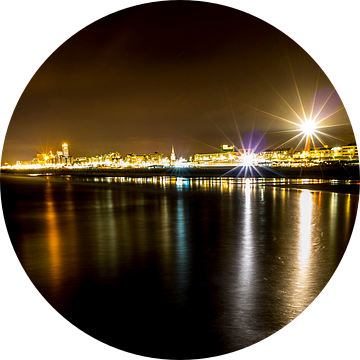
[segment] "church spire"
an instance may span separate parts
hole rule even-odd
[[[174,146],[172,144],[172,150],[170,158],[170,165],[173,166],[175,165],[175,162],[176,158],[174,150]]]

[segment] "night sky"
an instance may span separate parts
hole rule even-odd
[[[169,154],[173,144],[178,157],[201,152],[218,152],[220,145],[232,143],[241,148],[240,138],[255,130],[265,135],[267,147],[272,148],[280,145],[295,134],[281,131],[296,129],[293,125],[268,114],[273,114],[299,123],[290,106],[301,116],[300,94],[306,113],[310,113],[311,103],[317,93],[315,108],[319,109],[334,89],[330,81],[310,56],[300,47],[284,34],[265,22],[238,10],[214,4],[197,2],[161,2],[137,6],[111,14],[81,30],[62,45],[45,61],[27,86],[13,114],[5,140],[2,161],[31,160],[41,151],[60,150],[62,142],[68,142],[72,156],[90,156],[117,151],[124,155],[128,153],[144,154],[156,151]],[[354,136],[345,109],[326,119],[323,124],[346,124],[332,128],[326,128],[326,132],[338,139],[321,137],[324,143],[333,146],[354,142]],[[335,92],[322,111],[324,115],[329,115],[343,105]],[[297,146],[295,141],[285,146]]]

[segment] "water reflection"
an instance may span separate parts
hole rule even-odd
[[[4,208],[12,209],[10,217],[20,225],[8,228],[19,258],[34,284],[51,304],[70,321],[93,336],[123,350],[137,352],[140,342],[146,356],[171,358],[173,349],[180,349],[182,358],[190,358],[195,348],[199,357],[213,356],[251,345],[280,329],[304,310],[320,292],[332,275],[343,255],[353,227],[359,196],[321,191],[311,192],[297,187],[308,185],[313,180],[202,178],[153,177],[141,179],[127,178],[18,178],[2,185]],[[108,320],[119,325],[115,333]],[[29,195],[29,183],[33,189]]]
[[[309,257],[311,249],[311,243],[312,221],[312,215],[313,201],[312,194],[306,190],[301,191],[300,204],[300,239],[299,258],[301,266],[305,266]]]
[[[329,220],[330,230],[331,233],[336,233],[337,231],[338,222],[336,220],[338,217],[338,194],[336,193],[331,193],[330,202],[330,210],[329,214],[330,216]]]
[[[108,235],[109,255],[108,259],[110,267],[116,267],[116,264],[118,256],[118,252],[119,238],[117,222],[115,211],[115,200],[116,195],[113,193],[112,189],[108,189],[105,196],[106,203],[104,207],[105,207],[106,211],[105,210],[105,215],[107,219],[106,225],[109,236]],[[112,178],[107,178],[110,179]]]
[[[239,214],[241,217],[241,225],[239,234],[240,236],[241,246],[239,246],[240,252],[239,265],[240,263],[240,273],[239,279],[241,291],[243,298],[242,302],[246,303],[246,311],[249,311],[251,307],[255,305],[250,299],[254,290],[255,260],[254,252],[256,251],[256,247],[254,247],[254,220],[255,220],[252,208],[252,191],[250,181],[248,178],[244,186],[243,198],[243,205],[242,210]]]
[[[188,226],[185,216],[184,201],[182,198],[178,198],[176,208],[176,226],[177,230],[176,232],[177,236],[176,251],[176,268],[178,291],[179,297],[184,300],[187,296],[186,291],[189,281],[189,271],[188,267],[189,257],[189,248],[187,232]]]
[[[170,273],[171,264],[170,260],[171,244],[171,231],[172,225],[170,219],[168,206],[168,197],[162,196],[159,203],[159,236],[162,240],[161,244],[163,255],[164,253],[162,266],[166,274]]]
[[[253,225],[254,217],[252,212],[251,197],[251,188],[250,181],[248,178],[244,190],[244,207],[241,213],[243,227],[242,225],[241,237],[242,247],[240,265],[241,263],[241,279],[243,282],[243,288],[248,295],[250,293],[251,279],[253,272],[253,253],[254,249],[253,238]]]
[[[61,281],[61,272],[62,262],[60,246],[61,242],[61,237],[59,229],[58,219],[58,215],[55,206],[53,195],[51,182],[47,182],[45,189],[45,216],[44,223],[47,229],[47,240],[49,252],[49,268],[52,279],[51,283],[53,287],[58,287]]]

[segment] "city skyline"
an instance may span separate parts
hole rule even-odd
[[[243,136],[255,129],[266,136],[268,148],[277,147],[291,138],[301,122],[319,111],[321,117],[326,117],[326,132],[330,137],[326,139],[330,146],[338,146],[355,141],[349,119],[341,101],[328,78],[310,56],[292,40],[272,26],[248,14],[217,5],[192,2],[163,2],[126,9],[103,18],[77,33],[50,55],[28,84],[14,112],[7,132],[2,158],[14,163],[13,157],[24,158],[39,146],[50,149],[59,141],[74,144],[73,150],[81,156],[114,151],[128,153],[136,150],[141,153],[163,152],[176,142],[178,154],[209,152],[221,143],[233,143],[240,149]],[[295,147],[299,137],[288,145]],[[317,145],[322,144],[315,138]]]
[[[220,146],[211,153],[200,153],[192,154],[188,153],[186,157],[177,156],[172,144],[170,152],[161,153],[157,151],[147,154],[134,151],[123,155],[117,151],[113,151],[103,154],[93,154],[89,157],[73,155],[70,151],[69,144],[64,143],[56,150],[41,150],[30,160],[18,160],[12,164],[7,163],[5,159],[2,168],[24,169],[36,166],[45,167],[60,167],[65,165],[73,167],[88,167],[99,166],[120,168],[133,167],[146,167],[154,165],[161,165],[167,167],[210,166],[225,165],[237,167],[245,166],[317,166],[322,164],[345,163],[358,164],[359,159],[357,146],[355,142],[343,146],[333,147],[323,144],[319,147],[311,147],[311,138],[315,133],[311,131],[304,131],[305,148],[300,149],[289,147],[274,149],[264,147],[264,136],[254,131],[242,142],[243,148],[238,148],[234,145],[224,144]],[[247,138],[249,143],[245,146]]]

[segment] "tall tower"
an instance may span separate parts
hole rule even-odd
[[[65,163],[68,163],[69,159],[69,149],[68,144],[64,143],[63,145],[62,143],[62,153],[64,154],[62,154],[65,159]]]
[[[65,142],[62,146],[62,150],[64,158],[65,157],[69,157],[69,148],[67,144]]]
[[[175,165],[176,158],[174,150],[174,146],[172,144],[172,151],[170,157],[170,165],[173,166]]]

